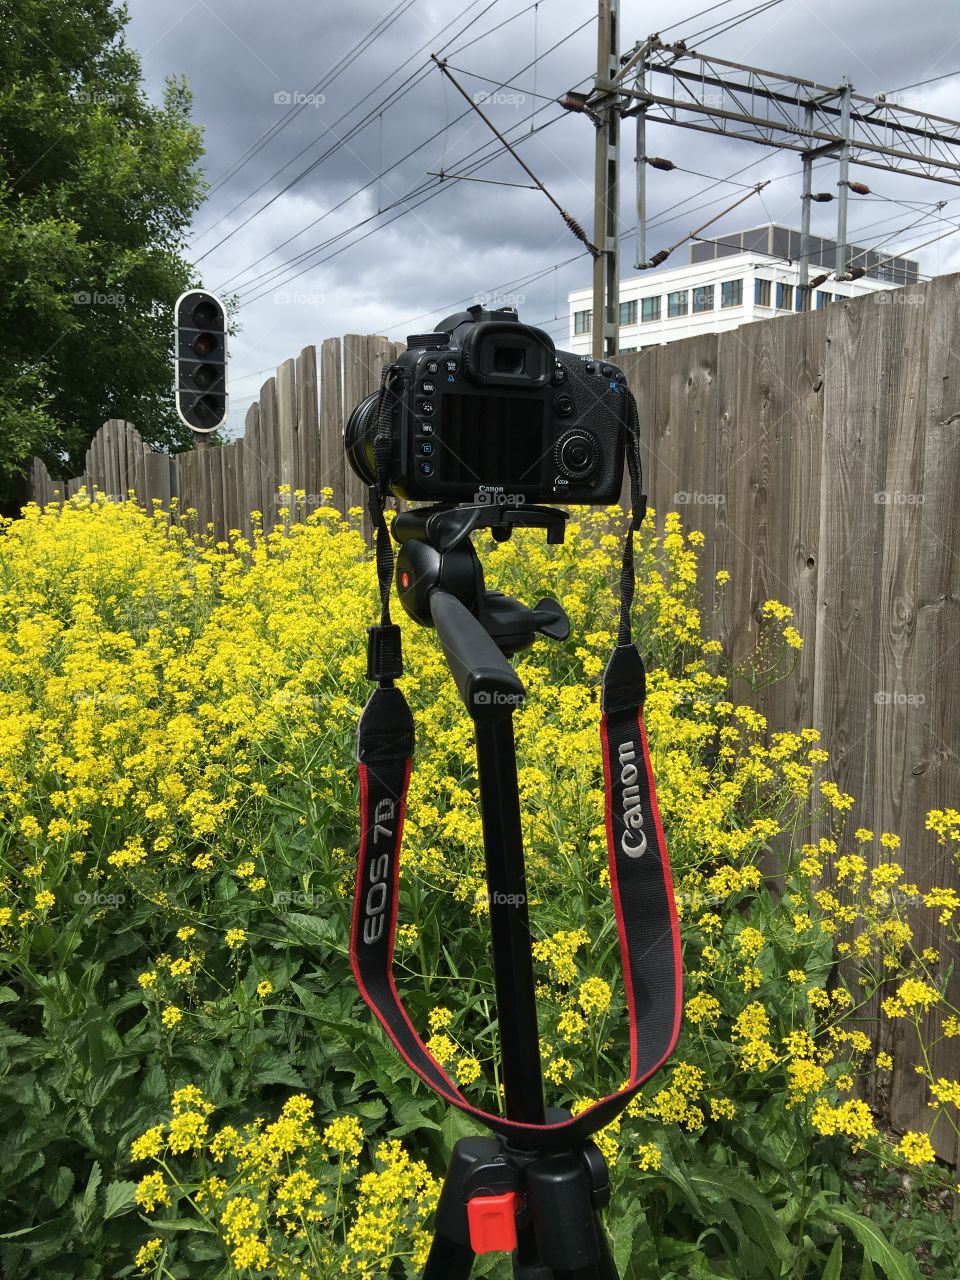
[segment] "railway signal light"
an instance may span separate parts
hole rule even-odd
[[[219,298],[205,290],[190,290],[179,296],[175,308],[175,387],[177,412],[182,421],[194,432],[207,435],[221,427],[227,417],[227,330],[225,309]]]

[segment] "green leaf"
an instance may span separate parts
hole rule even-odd
[[[51,1200],[56,1208],[62,1208],[67,1199],[74,1184],[74,1173],[68,1168],[62,1165],[57,1171],[49,1186],[48,1191]]]
[[[105,1220],[120,1216],[133,1208],[136,1183],[131,1181],[113,1181],[107,1187],[105,1192],[103,1216]]]
[[[911,1266],[906,1256],[889,1244],[877,1225],[868,1219],[849,1210],[839,1207],[833,1207],[832,1216],[838,1223],[847,1227],[864,1249],[865,1260],[882,1270],[889,1280],[915,1280],[917,1273]]]
[[[835,1240],[820,1280],[840,1280],[843,1254],[843,1243],[842,1236],[838,1235]]]

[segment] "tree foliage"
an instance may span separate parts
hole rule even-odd
[[[0,260],[0,490],[8,502],[27,457],[38,453],[55,474],[78,474],[90,439],[105,419],[117,415],[135,422],[143,437],[157,448],[186,444],[186,433],[172,409],[171,310],[177,295],[194,282],[184,254],[185,233],[205,191],[197,163],[202,153],[201,132],[190,120],[190,94],[183,80],[168,80],[162,106],[151,104],[142,91],[140,57],[125,45],[126,10],[112,0],[90,0],[81,6],[62,0],[0,0]]]

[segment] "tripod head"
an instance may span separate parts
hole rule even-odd
[[[396,585],[400,601],[407,614],[421,625],[435,627],[462,700],[475,722],[490,722],[514,711],[523,702],[524,687],[506,657],[530,646],[537,634],[562,641],[569,633],[569,620],[558,601],[544,597],[532,609],[511,596],[486,589],[483,569],[469,535],[478,528],[488,527],[496,541],[506,541],[517,527],[545,528],[548,543],[562,543],[568,512],[545,506],[510,507],[481,505],[440,505],[399,513],[391,529],[400,547],[396,567]]]

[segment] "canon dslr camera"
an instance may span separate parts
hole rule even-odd
[[[399,376],[391,398],[390,489],[396,496],[414,501],[513,504],[558,501],[575,504],[609,504],[619,500],[622,486],[628,395],[624,374],[614,364],[556,350],[552,339],[544,331],[521,323],[514,308],[487,311],[476,305],[443,321],[433,333],[409,336],[406,350],[397,360]],[[375,454],[379,393],[372,393],[355,408],[345,427],[345,449],[352,468],[368,485],[376,481]]]

